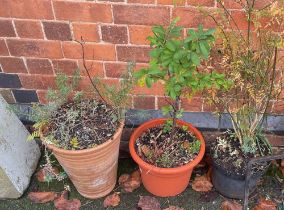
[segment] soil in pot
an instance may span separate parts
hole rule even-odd
[[[93,148],[103,143],[112,138],[114,134],[117,130],[120,124],[118,120],[118,115],[117,110],[113,109],[112,107],[101,102],[93,99],[84,99],[84,100],[68,102],[63,104],[57,109],[53,111],[48,121],[48,124],[43,133],[44,136],[47,142],[55,145],[60,148],[68,150],[80,150],[89,148]]]
[[[200,141],[190,132],[189,132],[187,127],[185,126],[182,127],[178,126],[174,129],[173,134],[171,134],[171,129],[167,129],[167,124],[163,125],[159,125],[155,127],[147,129],[136,141],[136,151],[139,156],[146,162],[157,167],[166,168],[175,168],[186,164],[195,159],[198,154],[200,150]]]
[[[216,139],[216,141],[212,142],[211,151],[211,156],[213,161],[212,181],[215,188],[222,194],[227,197],[232,198],[242,199],[244,195],[245,179],[248,161],[252,158],[270,154],[269,153],[269,148],[263,147],[262,154],[259,151],[256,146],[256,151],[253,153],[244,153],[238,140],[232,132],[233,131],[226,131]],[[257,183],[268,167],[268,164],[262,163],[263,164],[254,165],[252,169],[252,177],[250,181],[250,191],[254,190]]]

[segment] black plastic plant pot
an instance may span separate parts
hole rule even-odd
[[[212,169],[212,182],[215,188],[219,193],[228,198],[237,199],[242,199],[244,198],[245,188],[245,176],[240,176],[236,174],[232,173],[228,174],[224,169],[216,165],[213,160]],[[249,181],[249,191],[252,192],[256,189],[257,182],[258,182],[264,173],[266,171],[258,171],[258,172],[252,175],[250,180]]]

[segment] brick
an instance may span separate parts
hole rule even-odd
[[[27,73],[27,70],[22,58],[10,57],[1,57],[0,59],[0,63],[4,72],[9,73]]]
[[[160,109],[164,106],[166,106],[170,105],[169,102],[172,103],[173,103],[173,100],[168,97],[164,97],[166,96],[162,97],[157,97],[157,101],[158,109]]]
[[[128,39],[127,28],[124,26],[101,26],[102,40],[106,42],[108,42],[116,44],[123,44],[128,43]]]
[[[107,60],[111,61],[116,59],[115,52],[115,48],[113,45],[109,44],[100,44],[89,43],[85,44],[85,58],[91,60],[102,60],[107,61]],[[70,42],[64,42],[63,45],[63,50],[64,56],[65,58],[76,59],[81,59],[82,57],[82,51],[81,47],[78,43]]]
[[[9,55],[9,52],[4,39],[0,39],[0,55],[6,56]]]
[[[97,77],[104,77],[104,73],[103,64],[102,62],[88,61],[86,61],[86,65],[90,75],[92,77],[96,76]],[[86,77],[87,75],[87,73],[83,66],[83,62],[81,61],[79,61],[79,65],[80,73],[81,75]]]
[[[51,40],[55,40],[68,41],[72,40],[71,34],[70,27],[68,23],[54,22],[43,22],[43,26],[45,34],[47,39]]]
[[[37,102],[39,101],[35,90],[14,90],[12,91],[15,98],[16,102],[21,103],[30,103]]]
[[[148,42],[147,37],[152,35],[153,34],[150,26],[129,26],[129,29],[130,43],[135,44],[149,44],[149,40]]]
[[[48,102],[46,98],[47,92],[46,90],[37,90],[36,92],[38,97],[39,103],[42,104],[47,104]]]
[[[248,27],[248,23],[247,18],[245,12],[241,11],[235,11],[237,10],[233,11],[232,11],[231,15],[232,17],[235,21],[235,24],[231,19],[230,23],[230,27],[231,25],[232,29],[236,29],[237,28],[241,30],[246,30]],[[253,23],[252,25],[252,31],[253,29]]]
[[[26,0],[22,1],[16,0],[1,0],[0,15],[0,17],[9,17],[27,19],[53,19],[53,14],[51,6],[51,1],[49,0]]]
[[[272,111],[274,114],[284,114],[284,101],[280,100],[281,101],[274,102],[273,106]]]
[[[108,0],[108,2],[124,2],[126,0]],[[98,0],[98,2],[103,1],[105,2],[105,0]]]
[[[157,0],[157,4],[166,5],[171,5],[184,6],[186,2],[186,0]]]
[[[30,74],[44,74],[42,75],[51,74],[52,76],[53,72],[53,69],[51,63],[48,59],[32,59],[28,58],[26,61],[27,66]]]
[[[0,95],[2,95],[4,99],[5,99],[7,103],[12,104],[10,103],[15,103],[15,100],[13,95],[10,89],[0,89]]]
[[[47,58],[62,58],[62,52],[60,42],[52,41],[46,41],[26,40],[7,40],[7,44],[10,51],[11,55],[16,56],[38,57]]]
[[[43,34],[41,25],[39,21],[34,21],[18,20],[14,20],[14,21],[16,28],[18,36],[22,38],[42,39],[43,39]]]
[[[120,78],[122,76],[123,72],[125,72],[127,67],[127,63],[106,63],[104,64],[105,66],[105,72],[107,77],[116,78]]]
[[[203,24],[204,27],[207,28],[215,27],[216,25],[213,20],[209,17],[205,17],[205,15],[201,14],[202,13],[198,11],[198,9],[182,7],[177,7],[179,8],[175,8],[173,12],[173,17],[180,17],[180,22],[179,20],[178,25],[189,28],[194,28],[198,27],[199,24]],[[215,10],[208,9],[209,12]]]
[[[72,60],[54,60],[52,61],[54,69],[57,73],[60,72],[64,73],[68,75],[73,75],[76,69],[77,71],[78,67],[78,66],[76,61]]]
[[[98,32],[98,29],[97,24],[81,23],[73,23],[73,30],[74,38],[77,40],[81,40],[81,36],[84,40],[85,41],[98,42],[100,39]]]
[[[147,96],[134,96],[133,99],[134,109],[155,109],[155,97]]]
[[[215,0],[187,0],[187,5],[194,6],[201,6],[214,7],[215,5]]]
[[[12,21],[8,20],[0,20],[0,29],[1,27],[0,33],[0,37],[15,37],[16,35],[15,30],[14,32],[14,28],[12,24]]]
[[[91,84],[89,78],[85,77],[81,77],[80,84],[78,89],[81,90],[93,91],[94,95],[95,93]],[[100,82],[109,86],[118,86],[119,84],[119,80],[115,79],[100,79]]]
[[[155,2],[155,0],[128,0],[127,3],[132,3],[147,4],[154,4]]]
[[[0,73],[0,88],[21,88],[22,86],[20,81],[18,75],[14,74],[10,74]]]
[[[118,5],[113,5],[113,7],[114,23],[121,24],[127,24],[148,25],[157,25],[155,24],[165,25],[169,24],[170,16],[170,12],[169,8],[161,7],[138,6]]]
[[[123,61],[130,62],[128,61],[143,62],[149,62],[149,53],[150,49],[149,47],[145,47],[127,46],[117,46],[117,57],[119,61]]]
[[[53,2],[56,19],[61,20],[83,21],[92,22],[96,22],[111,23],[112,19],[111,6],[109,6],[111,5],[82,2],[75,2],[55,1]]]
[[[54,89],[56,87],[55,82],[55,77],[50,75],[40,75],[24,74],[20,74],[19,77],[23,88],[27,89],[40,90],[47,90],[48,88],[52,88]]]
[[[140,95],[151,95],[160,96],[164,96],[164,86],[160,83],[157,83],[153,84],[151,88],[147,88],[146,86],[141,87],[139,86],[138,85],[133,88],[133,94]]]
[[[202,98],[198,98],[194,97],[195,98],[187,99],[182,99],[181,103],[181,107],[186,111],[197,112],[201,112],[202,110],[203,104],[203,100]]]

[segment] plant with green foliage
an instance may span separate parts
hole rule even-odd
[[[230,86],[230,81],[226,81],[223,74],[201,68],[203,62],[207,60],[209,56],[211,48],[214,42],[214,29],[204,30],[202,25],[199,25],[198,30],[189,29],[185,38],[182,34],[184,28],[177,26],[178,18],[175,18],[167,28],[160,26],[154,26],[152,29],[154,35],[147,38],[150,42],[151,47],[153,48],[150,53],[150,59],[149,67],[140,70],[134,74],[139,80],[140,85],[146,84],[149,89],[156,82],[161,82],[165,88],[165,97],[169,105],[162,108],[163,113],[171,116],[172,130],[172,134],[176,126],[176,119],[181,117],[183,111],[180,107],[182,97],[189,98],[199,92],[209,88],[221,89],[228,89]],[[168,96],[171,100],[167,100]]]

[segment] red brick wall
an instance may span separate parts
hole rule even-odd
[[[43,97],[48,87],[54,86],[55,73],[60,70],[70,75],[75,68],[82,66],[80,59],[81,55],[80,46],[72,40],[79,39],[82,35],[86,42],[86,58],[91,61],[94,56],[92,74],[99,76],[107,82],[113,83],[117,82],[128,61],[136,61],[139,68],[150,60],[148,56],[149,48],[146,37],[151,34],[151,26],[157,24],[168,24],[171,18],[175,16],[181,16],[180,24],[188,28],[196,27],[199,23],[203,23],[206,27],[214,27],[213,21],[198,14],[197,6],[202,5],[209,10],[213,10],[218,6],[215,0],[180,0],[179,6],[174,8],[171,0],[112,0],[106,1],[98,0],[0,0],[0,92],[6,97],[9,102],[27,103],[38,100],[43,102]],[[164,104],[162,84],[157,84],[150,90],[146,88],[136,87],[131,98],[133,108],[150,109],[156,109]],[[184,99],[183,104],[187,111],[211,111],[209,106],[205,104],[203,98],[197,97],[189,101]],[[232,9],[233,15],[238,16],[240,26],[243,25],[244,17],[238,6],[231,0],[225,0],[226,5]],[[284,107],[278,104],[273,105],[281,114]],[[83,86],[88,83],[83,79]],[[265,0],[258,0],[260,4]]]

